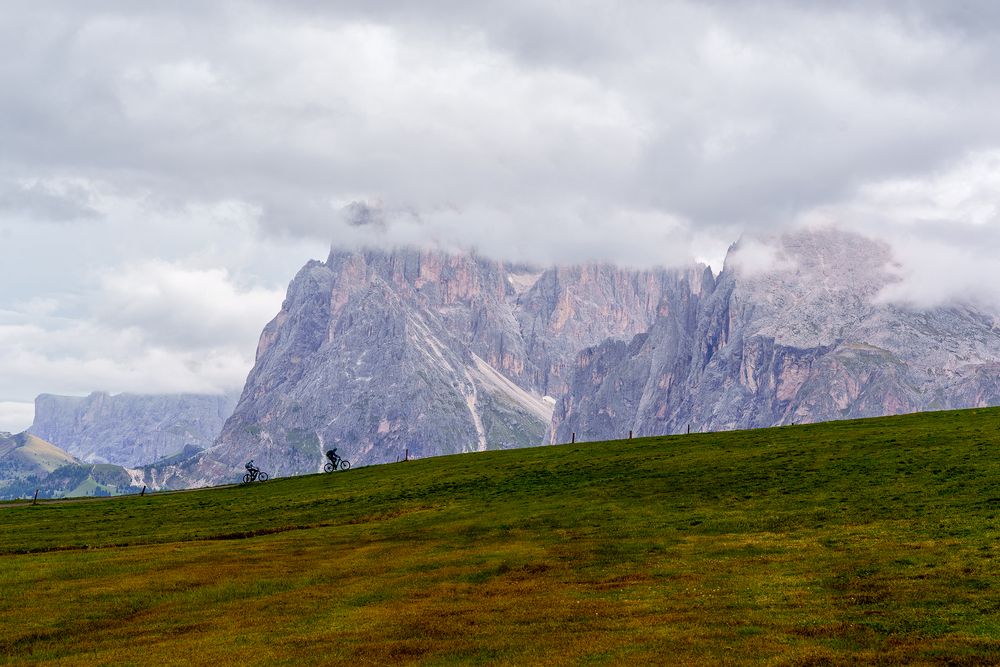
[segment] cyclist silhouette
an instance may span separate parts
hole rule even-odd
[[[245,466],[247,473],[243,478],[243,483],[248,483],[256,481],[265,481],[269,478],[268,474],[262,471],[254,465],[254,460],[252,459],[245,464]]]
[[[327,451],[326,456],[329,461],[323,468],[325,472],[332,472],[339,469],[342,470],[346,470],[350,468],[350,462],[338,455],[336,448]]]

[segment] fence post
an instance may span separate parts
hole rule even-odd
[[[408,462],[408,448],[405,449],[405,454],[404,461],[407,462]]]
[[[571,437],[571,444],[575,444],[575,432],[572,432]]]
[[[37,501],[38,497],[39,489],[36,488],[32,505],[37,505]]]
[[[631,440],[633,436],[633,432],[631,429],[629,432],[628,439]]]
[[[690,435],[690,424],[688,424],[687,427],[687,434]]]
[[[147,487],[144,485],[140,494],[141,497],[144,496],[145,491]]]

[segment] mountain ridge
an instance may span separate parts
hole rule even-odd
[[[109,463],[126,467],[135,467],[154,463],[162,457],[175,455],[187,446],[210,447],[236,403],[232,395],[179,394],[149,394],[93,392],[86,396],[68,396],[41,394],[35,400],[35,419],[27,431],[54,443],[88,463]]]
[[[255,456],[279,474],[320,470],[325,448],[336,447],[356,464],[390,462],[397,458],[540,444],[549,426],[554,397],[565,390],[579,348],[612,337],[628,337],[645,330],[658,318],[663,295],[714,280],[708,267],[697,265],[684,269],[623,269],[604,263],[542,269],[475,256],[409,248],[394,250],[331,251],[326,262],[309,261],[291,283],[281,311],[262,331],[256,360],[239,403],[215,445],[200,456],[190,469],[176,472],[196,483],[206,483],[225,470],[235,475],[244,461]]]
[[[563,442],[574,433],[585,439],[605,439],[629,430],[646,435],[680,433],[686,430],[721,430],[999,404],[1000,386],[996,373],[1000,359],[1000,333],[992,316],[965,305],[919,310],[880,301],[883,290],[894,282],[888,246],[852,234],[823,230],[784,235],[778,239],[770,269],[745,271],[739,264],[740,245],[733,246],[716,289],[697,313],[693,337],[659,322],[627,348],[608,342],[582,352],[573,385],[557,406],[548,439]]]
[[[213,446],[183,463],[149,471],[159,485],[202,485],[238,478],[244,461],[253,458],[273,475],[320,471],[325,450],[334,447],[357,466],[404,458],[549,443],[661,434],[751,427],[999,404],[1000,333],[993,315],[969,306],[920,310],[891,304],[880,297],[897,280],[888,246],[858,235],[829,229],[791,233],[765,241],[745,238],[733,245],[718,276],[703,264],[671,269],[623,269],[604,263],[542,268],[507,263],[478,256],[415,249],[332,251],[326,261],[310,260],[293,279],[281,309],[262,331],[254,365],[236,408]]]

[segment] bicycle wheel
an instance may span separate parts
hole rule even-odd
[[[249,473],[245,474],[243,478],[243,482],[244,484],[249,483],[252,481],[251,475]]]
[[[334,470],[334,466],[331,462],[327,462],[324,466],[323,470],[325,471],[323,472],[329,473],[333,471]]]
[[[263,482],[268,480],[268,474],[265,472],[260,472],[258,478],[259,481]]]
[[[340,465],[340,469],[343,470],[347,470],[349,469],[351,465],[349,461],[345,460],[341,460]]]

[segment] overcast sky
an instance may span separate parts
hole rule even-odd
[[[186,2],[159,3],[11,0],[0,18],[0,431],[26,428],[36,393],[236,391],[243,385],[261,328],[278,310],[287,282],[308,258],[324,258],[331,244],[434,244],[538,263],[600,259],[642,265],[705,261],[719,269],[726,247],[742,233],[769,234],[804,224],[837,224],[891,240],[908,281],[898,293],[930,305],[958,298],[999,303],[1000,197],[1000,5],[993,2],[549,2],[444,0],[437,2]]]

